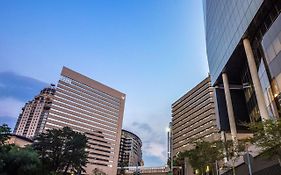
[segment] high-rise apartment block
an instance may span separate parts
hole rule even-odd
[[[51,86],[42,90],[39,95],[38,95],[31,101],[27,102],[23,108],[21,113],[19,116],[14,130],[14,134],[27,137],[28,138],[32,138],[43,131],[50,109],[54,95],[55,91],[55,88],[52,84]]]
[[[193,88],[172,104],[172,147],[174,157],[178,152],[183,152],[192,148],[192,143],[197,140],[200,139],[208,141],[213,141],[221,138],[218,132],[215,112],[214,95],[214,91],[211,86],[210,77],[208,77]]]
[[[142,146],[142,142],[140,138],[138,136],[131,132],[123,129],[122,132],[120,146],[119,159],[118,163],[118,167],[138,166],[143,166],[142,153],[142,149],[141,151]]]

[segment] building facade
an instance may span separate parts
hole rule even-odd
[[[98,169],[109,175],[117,173],[118,154],[119,152],[122,124],[125,100],[125,94],[111,88],[87,77],[65,67],[62,68],[61,77],[57,85],[56,92],[53,101],[44,129],[61,128],[65,126],[71,127],[75,131],[85,133],[88,139],[88,146],[87,150],[89,153],[88,162],[86,169],[87,174],[91,174],[94,169]]]
[[[232,138],[235,142],[239,133],[244,133],[248,132],[244,125],[245,123],[268,120],[274,120],[280,117],[281,63],[281,0],[227,0],[223,1],[217,0],[203,0],[204,5],[206,41],[208,62],[211,76],[211,83],[215,90],[216,106],[219,122],[219,129],[222,131],[230,132]],[[265,166],[263,171],[257,167],[253,167],[253,174],[276,174],[269,171],[271,165]],[[246,170],[245,172],[239,174],[249,174]]]
[[[238,0],[229,0],[225,1],[213,0],[204,0],[205,25],[207,53],[211,77],[212,86],[216,88],[215,93],[220,125],[220,130],[229,132],[230,130],[233,139],[237,138],[237,133],[247,132],[241,123],[272,119],[276,119],[280,117],[280,98],[281,80],[280,76],[281,68],[281,58],[280,54],[281,46],[281,19],[280,15],[281,9],[281,1],[277,0],[250,0],[246,1]]]
[[[19,136],[23,136],[31,139],[39,133],[43,131],[50,109],[55,92],[55,88],[52,84],[51,86],[42,90],[39,95],[38,95],[32,100],[26,103],[24,107],[23,106],[22,111],[19,116],[13,133]]]
[[[123,129],[122,132],[121,136],[120,149],[119,154],[118,167],[122,167],[139,166],[143,166],[142,153],[142,142],[140,138],[135,134],[129,131]]]
[[[172,104],[172,145],[173,157],[179,153],[179,152],[183,152],[192,148],[192,142],[198,139],[212,141],[220,138],[220,135],[218,133],[216,118],[215,113],[214,95],[214,91],[211,86],[210,77],[208,77],[193,88]]]

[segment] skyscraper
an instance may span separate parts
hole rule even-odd
[[[281,46],[281,19],[280,15],[281,9],[281,0],[227,0],[223,1],[215,0],[204,0],[205,25],[206,37],[207,53],[212,85],[216,90],[215,92],[221,130],[230,131],[233,139],[237,138],[237,133],[246,131],[241,123],[246,122],[280,118],[281,66],[281,58],[280,54]]]
[[[142,154],[142,149],[141,151],[142,146],[142,142],[140,138],[138,136],[131,132],[123,129],[122,132],[121,137],[120,148],[118,164],[118,167],[138,166],[142,166],[143,165]]]
[[[27,137],[28,138],[32,138],[43,131],[49,112],[51,106],[55,91],[55,88],[52,84],[51,86],[42,90],[39,95],[38,95],[32,100],[26,103],[21,112],[18,118],[16,125],[14,129],[14,134],[21,136]]]
[[[219,117],[220,129],[222,131],[230,132],[234,142],[240,134],[248,132],[243,125],[246,122],[261,121],[280,118],[281,76],[281,0],[204,0],[205,25],[207,53],[212,85],[215,89],[216,105]],[[269,163],[269,161],[263,162],[257,156],[255,159],[255,165],[252,170],[253,174],[280,174],[280,167],[277,162]],[[246,165],[241,165],[236,170],[237,174],[248,174],[246,170]]]
[[[112,175],[117,173],[117,167],[121,133],[122,124],[125,100],[125,94],[111,88],[87,77],[65,67],[62,68],[61,77],[57,85],[55,96],[45,125],[45,130],[53,128],[61,128],[65,126],[69,126],[74,130],[83,133],[85,133],[88,138],[88,143],[89,147],[88,149],[89,155],[86,170],[89,174],[96,168],[108,174]]]

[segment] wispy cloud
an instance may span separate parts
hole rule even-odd
[[[20,112],[21,112],[21,108],[24,106],[25,102],[23,102],[14,98],[11,98],[10,97],[6,98],[0,99],[0,117],[5,116],[5,117],[7,116],[15,118],[17,118]]]
[[[0,72],[0,98],[7,98],[11,97],[15,99],[18,99],[22,101],[26,101],[31,99],[32,98],[43,88],[47,86],[48,86],[48,84],[35,79],[30,77],[19,75],[13,72]]]
[[[146,157],[154,157],[158,159],[158,162],[162,162],[163,165],[166,161],[167,160],[166,153],[165,133],[161,132],[159,132],[156,128],[152,127],[147,123],[135,122],[133,122],[128,128],[129,130],[134,132],[136,134],[142,139],[143,145],[142,149],[143,151],[143,156]],[[159,163],[158,166],[160,166]]]
[[[30,77],[19,75],[13,72],[0,72],[0,124],[5,123],[7,123],[12,129],[14,125],[15,126],[16,121],[21,111],[21,109],[28,100],[32,100],[33,97],[39,93],[42,88],[46,87],[48,84],[35,79]]]

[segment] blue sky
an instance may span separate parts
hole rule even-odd
[[[165,129],[171,117],[171,104],[208,75],[208,68],[206,55],[203,16],[202,0],[85,0],[80,1],[74,0],[22,1],[0,0],[0,7],[0,107],[0,123],[8,122],[13,129],[20,109],[27,100],[31,100],[43,87],[50,83],[57,83],[62,66],[66,66],[87,76],[127,94],[123,127],[139,135],[143,141],[143,153],[145,166],[157,166],[164,165],[166,160],[166,136]]]

